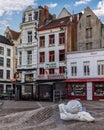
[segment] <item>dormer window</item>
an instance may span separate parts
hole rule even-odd
[[[30,14],[32,13],[28,14],[28,21],[32,21],[32,14]]]
[[[38,20],[38,12],[34,12],[34,20]]]

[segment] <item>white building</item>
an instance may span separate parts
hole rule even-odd
[[[68,98],[78,98],[88,100],[93,100],[100,99],[104,98],[104,49],[99,49],[97,50],[92,50],[81,52],[76,52],[68,53],[67,58],[67,78],[66,82],[67,84],[67,94]]]
[[[9,91],[9,89],[13,87],[11,81],[11,80],[13,76],[13,43],[12,43],[7,39],[3,36],[0,35],[0,93],[5,93]]]
[[[18,84],[17,82],[17,95],[18,93],[20,94],[16,96],[20,99],[32,99],[34,98],[35,88],[35,82],[37,78],[37,69],[38,65],[37,62],[38,58],[37,53],[38,55],[37,49],[38,45],[37,36],[36,28],[44,23],[45,20],[50,19],[53,17],[49,14],[48,9],[46,6],[44,8],[42,7],[41,6],[35,9],[30,6],[24,11],[23,15],[22,22],[20,25],[21,33],[21,41],[19,46],[18,47],[18,54],[19,52],[18,63],[17,70],[20,74],[21,72],[21,80]]]

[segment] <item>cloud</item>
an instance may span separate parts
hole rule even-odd
[[[104,0],[100,0],[102,1],[99,1],[97,5],[95,10],[93,10],[96,15],[99,16],[104,16]]]
[[[81,1],[76,1],[75,4],[75,6],[80,6],[78,5],[86,4],[92,0],[79,0]]]
[[[8,25],[9,27],[8,21],[4,20],[1,20],[0,23],[0,30],[4,32],[4,30],[5,30]]]
[[[0,16],[1,16],[5,13],[9,15],[11,14],[15,11],[16,12],[17,11],[21,11],[22,10],[26,7],[30,5],[34,5],[34,0],[13,0],[15,1],[11,0],[0,0]]]
[[[51,3],[46,5],[50,8],[54,8],[59,4],[55,3]]]

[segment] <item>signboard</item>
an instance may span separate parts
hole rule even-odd
[[[50,63],[45,63],[44,66],[45,69],[56,68],[60,67],[58,66],[60,65],[56,62],[48,62]]]

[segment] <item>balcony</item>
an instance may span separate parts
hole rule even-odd
[[[65,79],[66,78],[65,74],[50,74],[46,75],[38,75],[37,79],[39,80],[40,78],[40,80],[49,79],[49,80],[52,79]]]

